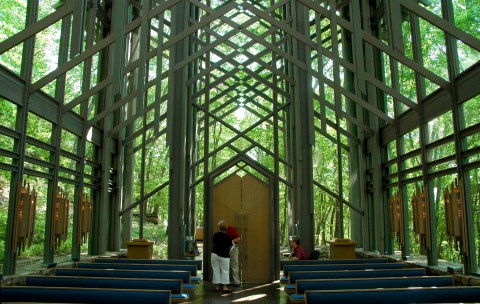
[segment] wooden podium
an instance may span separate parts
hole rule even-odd
[[[143,239],[137,239],[130,241],[126,242],[127,246],[127,259],[152,259],[153,251],[153,244],[154,242]]]
[[[204,231],[203,227],[196,227],[195,234],[195,241],[198,242],[203,242],[204,240]]]
[[[355,251],[355,245],[358,243],[347,239],[340,238],[336,238],[331,241],[327,241],[330,245],[330,259],[354,259],[356,258]]]

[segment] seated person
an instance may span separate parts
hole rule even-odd
[[[308,260],[309,258],[308,254],[300,244],[300,240],[298,237],[294,236],[293,236],[290,241],[290,246],[293,248],[293,252],[287,257],[291,260]]]

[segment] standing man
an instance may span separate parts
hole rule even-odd
[[[238,243],[240,240],[240,236],[238,232],[235,227],[227,224],[225,220],[220,220],[219,225],[224,225],[227,227],[226,231],[230,236],[232,240],[232,246],[230,252],[230,270],[233,283],[231,285],[235,287],[240,287],[239,268],[238,254],[239,255]]]

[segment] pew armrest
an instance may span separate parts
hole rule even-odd
[[[296,285],[294,284],[286,284],[284,287],[284,291],[288,294],[294,294],[296,291]]]
[[[185,293],[177,294],[171,294],[170,301],[171,299],[171,303],[179,303],[186,302],[190,300],[190,294],[186,292]]]
[[[196,286],[196,284],[184,284],[186,283],[182,284],[182,289],[185,291],[189,292],[193,292],[195,290]]]
[[[200,284],[202,280],[202,278],[198,277],[192,277],[191,279],[191,283],[194,284]]]
[[[289,295],[289,302],[295,304],[304,304],[305,302],[305,296],[302,294],[296,294],[294,293]]]

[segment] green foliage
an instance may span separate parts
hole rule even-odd
[[[19,0],[0,0],[0,42],[2,42],[25,28],[26,16],[26,11],[27,1]],[[0,63],[18,75],[20,75],[22,56],[22,43],[11,50],[0,55]]]
[[[20,252],[19,256],[24,258],[29,257],[39,257],[43,256],[45,239],[45,233],[44,235],[45,225],[45,214],[41,212],[37,209],[35,221],[35,230],[33,242],[31,246],[26,245],[25,250]]]
[[[27,124],[27,129],[26,134],[32,138],[42,141],[46,143],[52,143],[52,138],[53,124],[44,119],[37,115],[31,112],[29,112]]]
[[[480,115],[478,115],[478,109],[480,109],[480,95],[477,95],[477,96],[463,103],[461,107],[464,120],[464,123],[465,127],[469,127],[478,124],[480,124]]]
[[[15,127],[17,112],[17,106],[10,102],[0,97],[0,121],[2,122],[2,126],[15,130]]]
[[[4,262],[6,235],[7,224],[8,214],[8,206],[9,205],[1,203],[3,204],[0,204],[0,262]],[[2,179],[0,175],[0,180]]]

